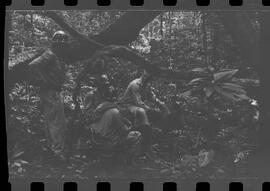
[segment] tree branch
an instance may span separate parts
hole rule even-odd
[[[107,29],[100,33],[96,38],[98,41],[106,45],[127,45],[132,42],[136,40],[141,29],[149,23],[157,16],[162,12],[160,11],[130,11],[128,12],[127,12],[122,16],[114,23]]]

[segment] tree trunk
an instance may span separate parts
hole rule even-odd
[[[223,13],[219,13],[219,16],[226,30],[228,31],[232,38],[234,42],[238,45],[243,59],[247,65],[258,67],[258,45],[259,35],[252,25],[249,18],[247,17],[246,13],[232,12],[227,12]]]
[[[132,42],[136,40],[141,29],[145,26],[161,13],[160,11],[129,11],[122,16],[113,24],[107,29],[99,34],[95,39],[99,42],[104,44],[107,45],[127,45]]]

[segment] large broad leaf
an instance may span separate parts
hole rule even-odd
[[[189,90],[187,91],[186,91],[182,93],[181,93],[179,97],[182,98],[187,98],[191,96],[191,91]]]
[[[202,82],[203,80],[203,78],[196,78],[192,80],[187,84],[190,85],[194,85],[198,83],[198,82]]]
[[[224,83],[220,84],[220,86],[223,90],[224,89],[229,92],[240,94],[245,94],[247,93],[243,88],[242,86],[234,83]]]
[[[256,79],[246,79],[234,78],[233,77],[232,82],[237,83],[241,85],[250,86],[258,87],[260,85],[260,81]]]
[[[236,101],[237,103],[237,101],[248,100],[250,99],[245,93],[232,91],[227,89],[216,86],[215,85],[215,89],[219,94],[232,101]]]
[[[236,97],[237,95],[240,99],[241,100],[250,100],[252,99],[245,94],[235,94]]]
[[[231,101],[241,101],[239,99],[232,94],[225,91],[222,90],[224,89],[217,87],[214,89],[222,96],[223,96]]]
[[[214,74],[214,80],[215,82],[220,81],[226,81],[231,79],[238,71],[238,69],[232,69],[234,70],[230,70],[217,73]]]
[[[205,72],[205,69],[201,68],[196,68],[191,71],[195,72]]]

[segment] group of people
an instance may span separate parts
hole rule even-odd
[[[147,84],[151,81],[151,77],[145,70],[140,77],[130,82],[125,91],[122,97],[115,102],[110,102],[106,100],[102,103],[98,105],[95,111],[95,121],[91,124],[88,127],[94,140],[102,145],[103,148],[109,150],[113,150],[127,153],[129,158],[131,158],[148,153],[150,150],[152,129],[146,111],[151,108],[142,101],[142,93],[145,89]],[[63,31],[56,31],[51,39],[52,43],[51,48],[46,51],[39,57],[32,61],[29,65],[29,69],[32,83],[40,87],[40,99],[43,106],[44,117],[46,124],[45,133],[48,146],[55,155],[61,159],[65,160],[65,133],[67,130],[64,108],[64,100],[61,91],[62,86],[65,80],[65,68],[66,62],[64,49],[68,46],[69,36]],[[131,127],[125,123],[124,119],[121,113],[118,109],[119,105],[126,108],[133,118]]]

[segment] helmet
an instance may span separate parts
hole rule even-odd
[[[67,32],[61,31],[56,31],[53,35],[52,39],[50,39],[54,42],[58,42],[63,43],[68,42],[69,38],[67,34],[65,33]]]

